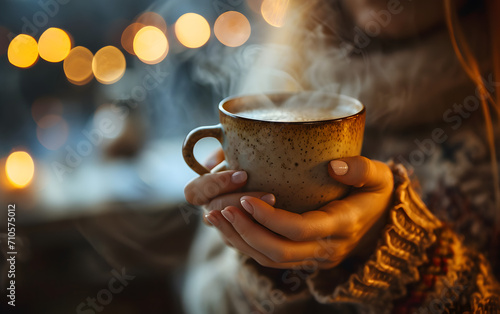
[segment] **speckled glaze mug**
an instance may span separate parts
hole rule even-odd
[[[359,155],[361,151],[365,121],[365,108],[358,100],[345,96],[323,92],[299,92],[264,95],[253,95],[227,98],[220,103],[219,108],[220,125],[199,127],[188,134],[183,145],[183,155],[187,165],[200,175],[210,172],[194,158],[193,151],[196,142],[205,137],[214,137],[221,143],[225,157],[225,165],[227,169],[244,170],[248,173],[248,181],[243,191],[260,191],[272,193],[276,196],[276,207],[299,213],[317,209],[329,202],[344,197],[348,191],[348,187],[329,177],[327,168],[330,161],[339,158]],[[285,121],[274,121],[261,114],[251,114],[262,109],[266,110],[270,109],[289,117],[288,111],[292,112],[292,119]],[[313,120],[293,119],[296,109],[309,113],[316,113]],[[294,106],[288,106],[292,99]]]

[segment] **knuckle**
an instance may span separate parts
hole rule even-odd
[[[255,211],[253,215],[256,220],[261,224],[267,226],[269,224],[270,220],[270,218],[266,215],[263,214],[259,211]]]
[[[206,204],[209,200],[202,194],[204,193],[200,193],[201,189],[197,187],[197,185],[192,180],[184,189],[184,194],[187,202],[193,205],[197,205],[197,206]]]
[[[354,221],[353,222],[345,226],[345,234],[347,238],[352,239],[359,239],[361,235],[362,231],[362,229],[360,225],[361,222],[357,222],[356,220]]]
[[[209,200],[201,195],[195,193],[192,199],[192,203],[191,204],[198,206],[205,205],[207,204]]]
[[[211,180],[206,182],[201,190],[202,194],[205,199],[210,199],[216,196],[220,193],[220,187],[213,181]]]

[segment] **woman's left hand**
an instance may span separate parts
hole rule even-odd
[[[373,250],[381,229],[385,224],[385,213],[391,201],[393,186],[393,176],[388,166],[382,162],[370,160],[364,157],[350,157],[330,162],[328,169],[330,176],[340,182],[353,187],[349,195],[342,199],[333,201],[320,209],[299,214],[276,208],[255,197],[245,196],[241,198],[241,204],[251,217],[234,206],[229,206],[221,211],[213,210],[205,216],[222,234],[226,241],[237,250],[251,257],[263,266],[275,268],[288,268],[299,267],[308,263],[317,263],[318,268],[330,268],[336,266],[349,255],[362,254]]]

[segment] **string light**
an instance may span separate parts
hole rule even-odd
[[[64,30],[57,28],[50,28],[43,32],[38,41],[38,46],[40,57],[47,61],[52,62],[59,62],[63,60],[67,57],[70,52],[71,48],[71,40],[68,34]]]
[[[107,46],[100,49],[95,55],[92,62],[92,69],[95,77],[100,83],[105,84],[112,84],[116,82],[121,79],[125,72],[126,67],[126,63],[125,58],[122,52],[117,48],[113,46]]]
[[[38,45],[35,39],[29,35],[23,34],[18,35],[10,42],[7,53],[9,62],[17,67],[23,68],[27,68],[33,65],[37,61],[38,57]]]
[[[175,33],[180,43],[189,48],[197,48],[203,46],[207,42],[210,37],[210,27],[208,23],[205,18],[198,14],[192,13],[186,13],[179,18],[175,24]]]
[[[220,15],[217,19],[214,25],[214,33],[218,40],[223,44],[230,47],[237,47],[242,45],[249,39],[251,32],[251,27],[249,22],[247,18],[242,14],[238,12],[234,11],[229,11]]]
[[[18,151],[10,154],[6,161],[5,168],[6,175],[9,182],[16,188],[23,188],[27,186],[31,181],[34,175],[35,168],[33,160],[30,155],[26,152],[22,151]]]
[[[93,59],[93,55],[90,50],[82,46],[78,46],[72,49],[64,61],[63,65],[63,69],[68,81],[76,85],[84,85],[91,81],[93,77],[92,63]]]
[[[161,62],[166,56],[168,52],[169,47],[167,39],[164,33],[159,29],[153,26],[145,26],[137,33],[134,39],[133,44],[134,51],[138,58],[145,63],[150,64],[155,64]]]

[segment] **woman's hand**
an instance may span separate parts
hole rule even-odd
[[[317,210],[299,214],[273,207],[261,199],[266,194],[250,195],[253,193],[237,193],[227,197],[221,196],[225,201],[218,203],[216,208],[233,202],[240,197],[238,206],[230,205],[221,210],[212,210],[205,216],[221,233],[226,242],[237,250],[251,257],[263,266],[275,268],[292,268],[314,263],[320,268],[330,268],[336,266],[349,255],[360,254],[372,251],[381,229],[385,225],[384,214],[391,201],[393,186],[392,173],[386,164],[361,157],[352,157],[331,161],[328,169],[330,176],[335,180],[354,187],[348,196],[341,200],[336,200]],[[223,176],[231,177],[235,173],[227,172]]]
[[[186,200],[191,204],[195,205],[202,206],[207,213],[213,211],[220,211],[228,206],[239,207],[244,212],[243,208],[240,201],[241,197],[246,196],[251,196],[262,200],[268,204],[274,205],[275,201],[274,195],[264,192],[244,192],[238,191],[246,184],[247,178],[247,174],[243,171],[228,170],[215,173],[208,173],[194,179],[186,185],[184,192]],[[212,169],[224,160],[223,150],[217,150],[204,163],[208,169]],[[207,225],[212,225],[204,216],[204,221]]]

